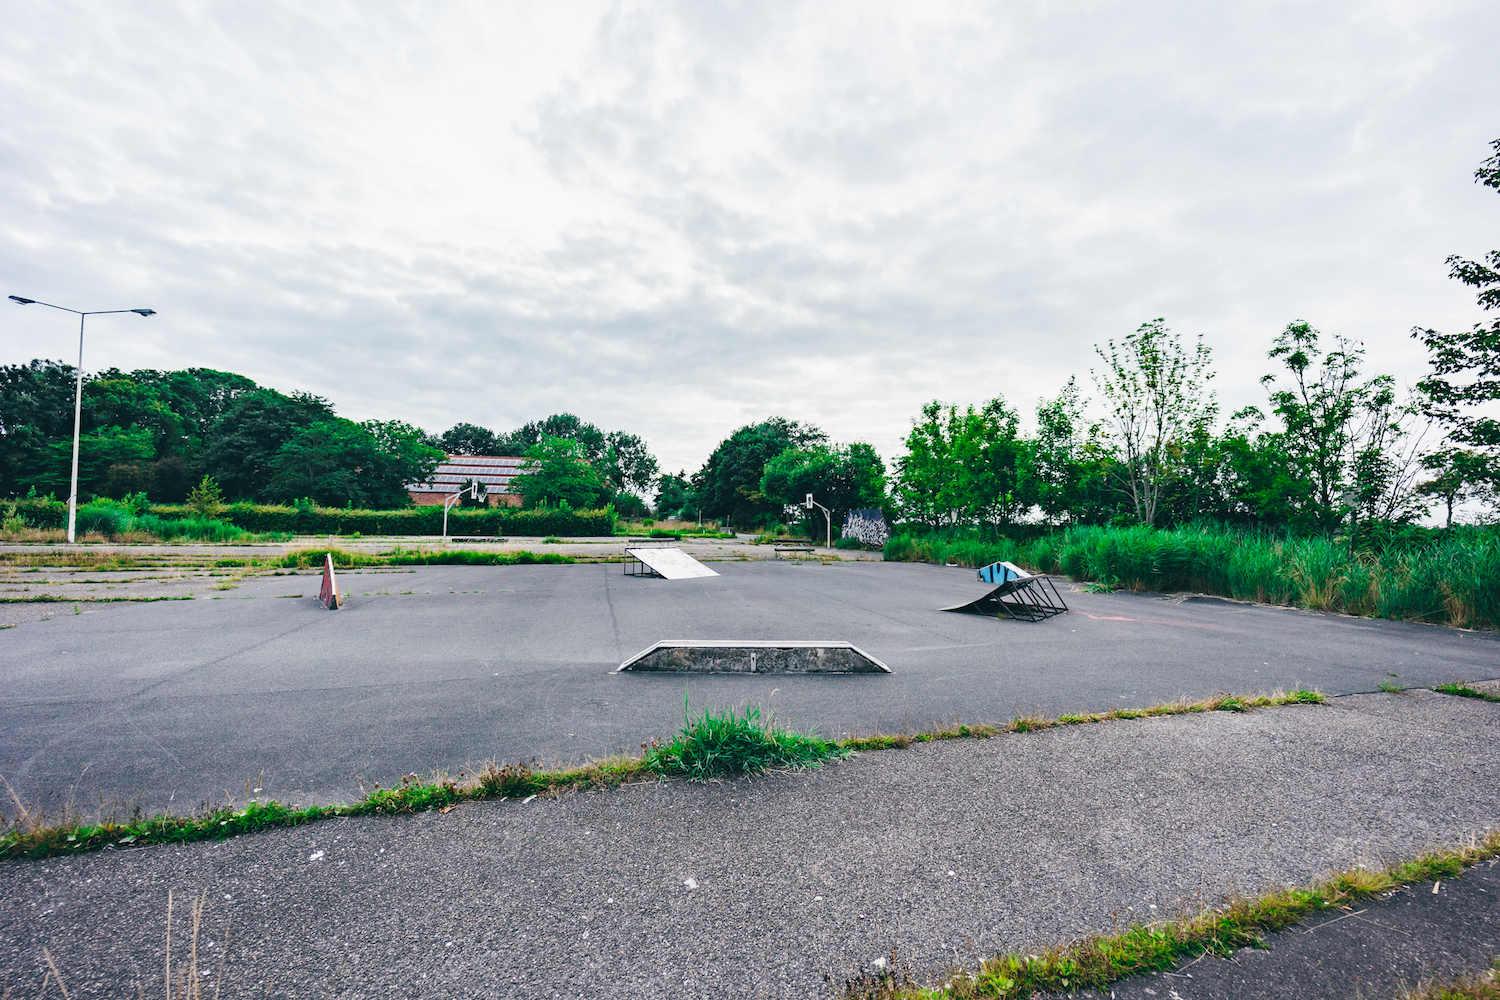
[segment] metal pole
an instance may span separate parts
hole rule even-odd
[[[822,510],[825,515],[826,537],[826,547],[831,549],[831,514],[828,508],[815,501],[812,493],[806,495],[805,507],[810,510],[815,506]]]
[[[80,313],[80,327],[78,361],[75,396],[75,424],[73,440],[67,538],[70,544],[75,543],[76,504],[78,489],[78,475],[81,423],[81,398],[83,367],[83,342],[86,313]]]
[[[447,537],[447,533],[448,513],[452,505],[461,499],[465,492],[469,492],[477,502],[477,480],[471,482],[470,486],[460,490],[445,501],[444,509],[443,530],[443,538],[446,543]]]
[[[22,305],[38,304],[63,311],[71,312],[80,316],[79,353],[75,394],[75,423],[73,443],[67,536],[69,543],[75,543],[76,508],[81,427],[81,402],[84,325],[87,315],[98,315],[131,312],[145,317],[155,315],[155,311],[147,308],[112,310],[80,311],[16,295],[9,295],[10,300]]]

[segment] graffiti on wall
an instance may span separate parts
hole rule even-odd
[[[842,531],[842,538],[857,538],[863,545],[882,549],[889,537],[889,531],[881,510],[877,509],[849,510]]]

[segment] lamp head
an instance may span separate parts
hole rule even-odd
[[[134,309],[128,310],[144,317],[147,316],[155,315],[155,310],[147,308],[143,308],[139,309]]]
[[[809,493],[806,496],[805,507],[810,510],[813,506],[813,494]]]
[[[9,298],[19,304],[32,304],[37,300],[34,300],[15,295],[10,295]]]

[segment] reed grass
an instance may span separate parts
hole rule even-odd
[[[1474,527],[1435,532],[1429,540],[1392,542],[1378,547],[1353,547],[1345,540],[1323,537],[1298,537],[1211,524],[1170,529],[1138,527],[1076,527],[1029,540],[957,534],[897,535],[886,546],[885,559],[979,567],[1003,559],[1037,572],[1059,574],[1105,587],[1154,592],[1198,592],[1242,600],[1365,616],[1484,629],[1500,628],[1500,533]]]

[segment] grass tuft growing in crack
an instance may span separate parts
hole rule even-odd
[[[1131,976],[1171,970],[1183,961],[1208,953],[1225,957],[1242,947],[1262,947],[1265,934],[1284,930],[1316,914],[1373,897],[1404,885],[1460,875],[1470,865],[1500,856],[1499,830],[1453,848],[1431,851],[1383,869],[1352,868],[1306,887],[1276,887],[1261,896],[1229,898],[1222,906],[1185,913],[1174,919],[1134,925],[1116,934],[1090,936],[1068,944],[1035,951],[1007,953],[986,959],[975,969],[954,969],[937,977],[930,986],[919,986],[910,969],[895,960],[880,962],[876,969],[860,969],[834,989],[840,1000],[970,1000],[987,997],[997,1000],[1108,989],[1110,984]],[[1435,999],[1488,998],[1491,993],[1417,994]]]
[[[1500,703],[1500,694],[1493,694],[1475,689],[1463,683],[1436,684],[1433,689],[1436,692],[1461,697]]]
[[[771,720],[762,721],[758,707],[748,707],[741,717],[731,708],[718,713],[705,710],[700,718],[693,718],[685,698],[685,726],[670,742],[641,744],[645,750],[643,765],[652,772],[668,776],[682,776],[699,781],[744,774],[758,774],[775,767],[804,768],[819,766],[823,760],[848,756],[849,750],[811,734],[791,732],[776,727]]]

